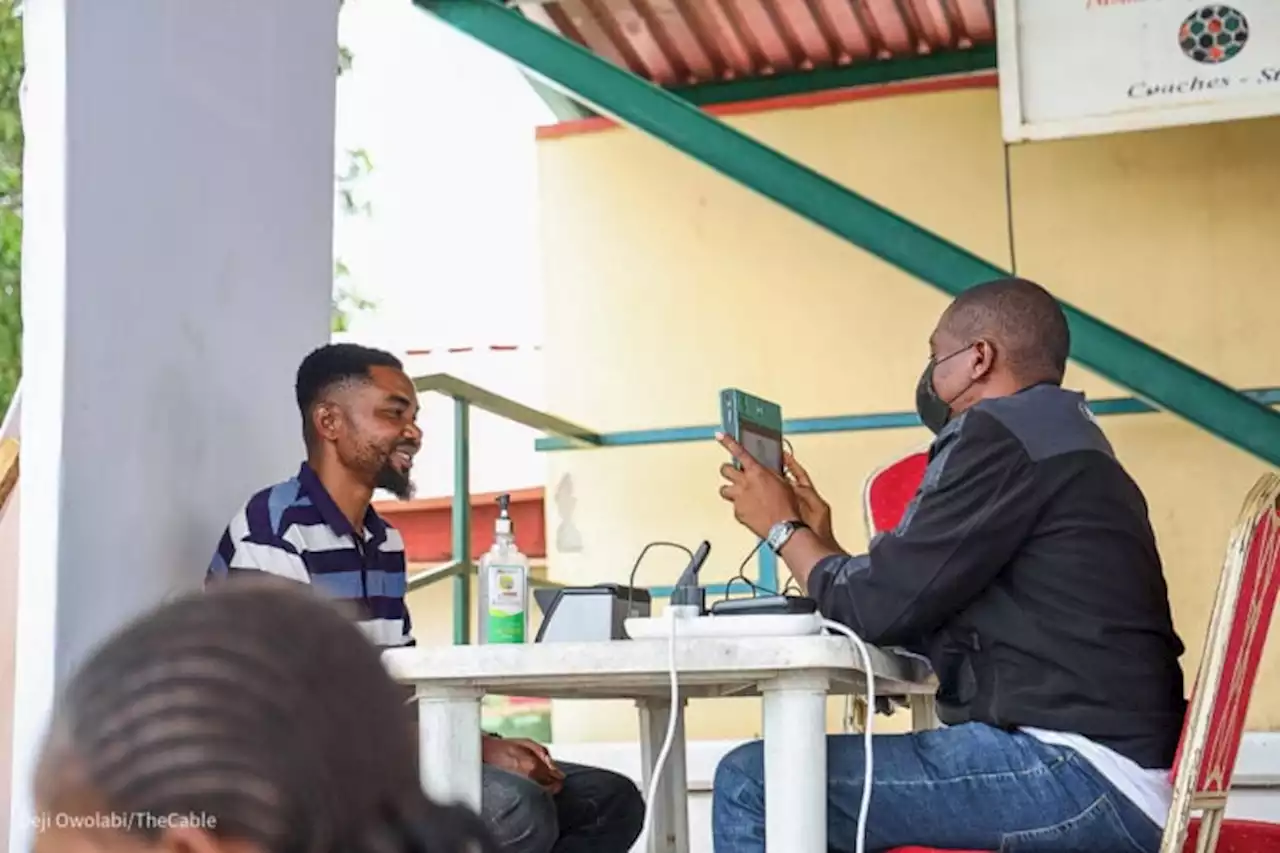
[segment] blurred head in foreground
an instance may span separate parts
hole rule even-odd
[[[96,651],[70,682],[54,717],[36,776],[36,853],[461,853],[491,850],[478,819],[470,812],[429,802],[419,784],[411,725],[402,690],[387,676],[376,650],[342,612],[297,584],[266,581],[238,584],[168,603],[124,628]]]

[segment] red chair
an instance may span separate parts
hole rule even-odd
[[[928,459],[927,451],[919,451],[906,456],[875,471],[869,476],[864,486],[864,512],[869,538],[897,526],[910,502],[920,487],[927,467]]]
[[[897,526],[922,483],[928,463],[928,454],[927,450],[914,452],[872,472],[864,483],[863,492],[864,518],[869,538]],[[865,700],[849,694],[845,700],[845,734],[865,726],[867,711]],[[906,702],[906,697],[890,697],[890,702]]]
[[[1159,853],[1280,853],[1280,824],[1224,819],[1227,799],[1243,733],[1245,719],[1280,586],[1280,476],[1268,473],[1259,480],[1246,500],[1231,536],[1214,603],[1204,649],[1173,770],[1173,800]],[[942,853],[928,848],[904,847],[892,853]],[[1202,814],[1199,821],[1191,820],[1192,811]],[[986,853],[990,851],[954,851],[958,853]]]

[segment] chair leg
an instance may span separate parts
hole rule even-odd
[[[927,731],[940,728],[941,724],[938,719],[935,699],[934,695],[913,695],[908,698],[912,717],[912,730],[916,732]]]
[[[1167,817],[1160,847],[1158,853],[1183,853],[1191,818],[1191,809],[1179,809],[1176,802]]]
[[[851,697],[850,711],[847,723],[851,733],[860,733],[865,732],[868,720],[871,713],[866,705],[865,699],[858,697]]]
[[[1200,824],[1197,842],[1197,853],[1215,853],[1219,836],[1225,812],[1223,808],[1204,809]]]

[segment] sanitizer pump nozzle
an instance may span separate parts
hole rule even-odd
[[[513,522],[510,516],[510,494],[501,494],[497,500],[499,511],[495,526],[495,537],[491,548],[481,559],[479,567],[478,637],[480,644],[495,643],[513,644],[527,642],[529,610],[529,562],[516,545]]]
[[[499,515],[495,526],[497,535],[513,535],[513,526],[509,515],[510,499],[510,495],[504,493],[497,498],[497,502],[499,507]]]

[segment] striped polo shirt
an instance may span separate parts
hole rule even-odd
[[[363,536],[359,536],[324,487],[314,470],[304,461],[296,477],[263,490],[252,496],[227,526],[208,569],[206,585],[243,571],[261,571],[311,585],[330,598],[354,602],[362,611],[359,627],[374,644],[381,647],[414,646],[409,613],[405,603],[406,563],[402,536],[370,507],[366,512]]]

